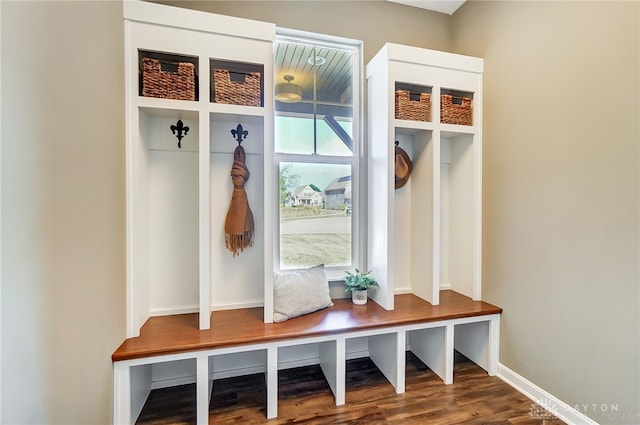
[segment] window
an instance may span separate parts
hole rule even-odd
[[[331,279],[343,277],[343,270],[357,266],[360,249],[358,245],[359,207],[360,91],[360,77],[361,59],[359,42],[318,36],[279,33],[275,47],[275,159],[277,163],[279,180],[278,225],[278,249],[276,253],[280,270],[304,268],[324,264]]]

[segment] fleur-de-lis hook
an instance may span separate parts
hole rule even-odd
[[[238,143],[238,145],[241,145],[242,141],[244,141],[248,135],[248,131],[244,130],[242,125],[238,124],[237,128],[231,130],[231,133],[234,137]]]
[[[181,148],[181,141],[184,136],[186,136],[189,130],[189,126],[184,126],[183,122],[179,119],[175,125],[171,125],[170,128],[173,134],[177,137],[178,141],[178,148]]]

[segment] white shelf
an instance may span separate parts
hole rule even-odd
[[[238,105],[230,105],[215,103],[209,103],[208,108],[211,116],[213,120],[218,121],[230,122],[239,121],[245,121],[250,120],[256,123],[264,121],[265,113],[265,107],[257,107]]]
[[[430,131],[436,129],[437,125],[431,122],[419,121],[404,120],[394,119],[394,126],[396,130],[396,133],[410,135],[414,134],[418,131],[423,131],[425,130]]]
[[[442,137],[448,138],[452,138],[458,135],[463,134],[474,135],[477,131],[476,127],[470,126],[458,125],[446,124],[440,124],[440,129]]]
[[[138,96],[135,102],[140,110],[143,110],[150,115],[163,116],[176,116],[182,114],[190,115],[195,118],[197,118],[197,113],[201,107],[200,102],[148,97]]]

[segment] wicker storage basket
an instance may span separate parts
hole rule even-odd
[[[468,97],[453,96],[449,94],[441,94],[441,123],[463,125],[472,125],[472,98]]]
[[[431,121],[431,93],[420,93],[419,100],[411,100],[411,94],[409,90],[395,90],[395,118],[398,119],[420,121]]]
[[[259,72],[238,73],[223,69],[214,69],[214,102],[218,103],[251,106],[261,106],[261,76]],[[239,77],[240,81],[235,81]],[[232,80],[232,73],[234,77]]]
[[[194,63],[184,62],[170,63],[151,58],[143,58],[142,87],[142,95],[148,97],[152,97],[194,101],[196,98],[196,84],[195,67]]]

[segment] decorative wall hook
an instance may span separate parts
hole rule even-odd
[[[244,130],[242,125],[238,124],[237,128],[231,130],[231,133],[234,137],[238,143],[239,147],[241,145],[242,141],[244,141],[248,135],[248,131]]]
[[[170,128],[173,134],[177,137],[178,141],[178,148],[181,148],[181,141],[184,136],[186,136],[189,130],[189,126],[184,126],[183,122],[179,119],[175,125],[171,125]]]

